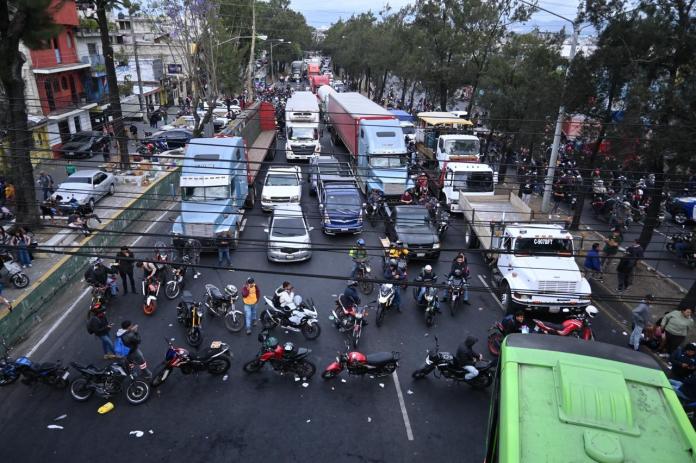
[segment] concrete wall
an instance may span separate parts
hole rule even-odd
[[[177,192],[180,174],[178,170],[169,173],[156,180],[141,196],[128,203],[118,215],[111,219],[104,220],[103,227],[82,242],[79,246],[69,251],[77,255],[66,255],[30,287],[30,291],[14,301],[14,308],[11,312],[4,309],[0,314],[0,334],[9,344],[13,344],[27,335],[44,317],[55,314],[66,308],[53,305],[53,298],[60,293],[65,291],[66,287],[81,280],[89,259],[93,254],[108,255],[115,255],[117,250],[106,247],[118,245],[120,236],[116,233],[128,229],[134,221],[138,219],[150,209],[159,208],[161,202],[171,198],[172,192]],[[84,308],[77,308],[86,312],[89,307],[86,303]],[[102,246],[104,251],[100,252]]]

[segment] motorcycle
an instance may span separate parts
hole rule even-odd
[[[188,291],[184,291],[181,302],[177,305],[177,321],[186,328],[186,340],[189,345],[196,348],[200,346],[203,340],[201,323],[204,313],[200,302],[194,302],[192,294]]]
[[[308,298],[308,303],[303,302],[300,296],[295,296],[294,308],[286,310],[278,307],[266,296],[264,296],[264,301],[268,308],[263,311],[260,318],[264,329],[269,330],[278,326],[284,329],[302,333],[306,339],[311,340],[316,339],[320,334],[321,328],[318,322],[318,314],[315,306],[312,300]]]
[[[482,389],[487,387],[492,383],[494,373],[492,369],[494,363],[483,360],[478,362],[473,366],[479,371],[478,375],[468,380],[464,376],[469,372],[458,364],[454,356],[448,352],[440,352],[439,343],[437,337],[435,337],[435,350],[428,349],[425,364],[419,369],[413,372],[412,377],[415,379],[422,379],[436,369],[441,376],[447,379],[452,379],[458,382],[463,382],[468,384],[475,389]]]
[[[236,302],[238,298],[238,289],[233,285],[226,285],[224,289],[224,295],[215,285],[209,284],[205,284],[206,296],[205,305],[210,313],[216,317],[224,317],[224,323],[229,332],[238,332],[244,327],[244,314],[236,306]]]
[[[333,320],[340,332],[350,332],[352,337],[353,348],[357,348],[361,335],[363,326],[366,324],[367,310],[368,305],[362,306],[345,306],[340,297],[329,319]]]
[[[174,347],[171,341],[164,339],[168,346],[165,356],[165,361],[153,378],[151,383],[152,387],[158,387],[166,381],[174,368],[179,368],[184,375],[205,371],[212,375],[221,375],[227,372],[231,365],[232,354],[227,344],[219,341],[213,341],[208,349],[198,353],[191,353],[184,348]]]
[[[29,278],[23,271],[21,265],[14,261],[12,257],[9,253],[5,252],[0,254],[0,260],[2,263],[2,267],[0,267],[0,274],[5,274],[15,288],[20,289],[25,288],[29,283]]]
[[[386,312],[392,310],[394,306],[395,293],[396,289],[392,283],[385,283],[380,285],[379,295],[377,301],[378,303],[376,315],[376,324],[379,328],[381,326]],[[400,310],[400,308],[396,310]]]
[[[449,302],[450,310],[451,315],[454,316],[456,310],[460,305],[468,283],[465,278],[453,276],[452,278],[448,280],[448,288],[447,297]],[[468,301],[465,302],[468,304]]]
[[[677,396],[687,416],[692,424],[696,424],[696,399],[687,395],[684,390],[684,386],[682,381],[675,380],[673,379],[669,379],[670,384],[672,385],[673,389]]]
[[[157,299],[161,285],[159,280],[156,278],[152,279],[148,278],[142,280],[142,292],[144,297],[143,308],[143,312],[147,315],[152,315],[156,311],[157,305]]]
[[[306,348],[296,348],[292,342],[287,342],[281,345],[276,338],[271,337],[264,333],[260,333],[258,339],[261,344],[261,348],[256,358],[246,363],[243,368],[246,373],[254,373],[260,371],[266,364],[270,364],[273,370],[283,373],[293,373],[304,379],[311,378],[316,370],[315,365],[310,361],[307,358],[311,350]]]
[[[173,267],[171,273],[171,279],[165,282],[165,296],[170,300],[176,299],[184,286],[184,280],[186,273],[187,265],[189,262],[188,256],[184,255],[182,259],[182,265],[177,267],[179,268]]]
[[[364,261],[357,260],[357,268],[355,274],[355,280],[358,281],[358,286],[363,294],[368,295],[372,293],[374,289],[374,282],[370,281],[371,279],[371,267],[368,260],[362,260]]]
[[[146,381],[137,378],[126,361],[122,363],[114,362],[104,368],[97,368],[90,364],[86,366],[71,361],[71,365],[82,375],[70,383],[70,393],[73,399],[80,402],[85,402],[93,395],[106,399],[113,399],[125,389],[127,401],[133,405],[138,405],[143,403],[149,398],[150,388]]]
[[[399,352],[379,352],[366,355],[360,352],[354,351],[338,352],[337,359],[326,367],[321,376],[326,380],[334,378],[347,368],[348,374],[361,376],[368,374],[377,377],[387,376],[393,373],[398,367],[398,361],[400,356]]]
[[[591,327],[590,316],[584,313],[571,316],[560,324],[534,319],[532,329],[533,332],[538,333],[562,336],[571,336],[585,340],[594,340],[594,336]]]
[[[435,317],[439,310],[439,302],[438,289],[432,285],[425,288],[425,292],[421,298],[418,297],[419,287],[414,287],[414,297],[416,300],[419,307],[424,309],[424,313],[426,325],[430,328],[434,323]],[[432,279],[432,284],[435,284],[436,279]],[[422,281],[419,277],[415,281]]]
[[[501,321],[497,321],[489,328],[488,332],[489,334],[487,343],[489,351],[491,354],[497,357],[500,355],[500,350],[502,342],[505,336],[505,330],[503,325]],[[530,334],[530,329],[528,325],[523,325],[520,330],[520,333],[526,334]]]
[[[69,377],[68,368],[62,366],[60,361],[53,363],[36,363],[32,361],[27,357],[20,357],[14,360],[7,356],[9,350],[3,341],[3,345],[5,354],[0,362],[0,386],[8,385],[14,382],[22,376],[21,382],[26,385],[31,385],[38,382],[46,384],[58,389],[64,389],[68,384],[67,378]]]
[[[437,232],[438,236],[442,241],[448,228],[449,227],[450,215],[447,211],[443,210],[439,203],[437,204],[435,215],[435,224],[437,228]]]
[[[366,217],[370,223],[370,225],[374,227],[378,221],[382,221],[384,218],[384,197],[380,195],[378,199],[374,200],[374,203],[366,203],[364,206],[364,211]]]
[[[666,245],[666,249],[674,254],[679,255],[677,248],[679,243],[684,243],[685,247],[680,258],[686,265],[692,269],[696,268],[696,252],[693,251],[692,244],[695,238],[693,232],[679,232],[669,236]]]

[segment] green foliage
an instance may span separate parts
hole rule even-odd
[[[79,27],[83,30],[94,31],[98,30],[98,25],[97,21],[91,18],[83,18],[81,17],[79,21]]]
[[[63,27],[54,23],[51,14],[52,9],[51,4],[52,0],[16,0],[8,2],[11,9],[16,8],[16,15],[23,14],[25,17],[25,24],[29,27],[23,27],[19,33],[19,38],[29,49],[39,49],[44,46],[44,42],[58,35]]]

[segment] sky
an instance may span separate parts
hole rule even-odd
[[[388,2],[384,0],[345,0],[334,5],[330,2],[314,0],[291,0],[291,8],[303,13],[309,25],[316,28],[328,27],[334,22],[341,18],[348,19],[351,15],[371,10],[376,13]],[[527,31],[537,26],[542,30],[557,31],[568,23],[547,13],[539,11],[533,15],[530,21],[525,24],[518,24],[510,28],[520,32]],[[569,18],[573,19],[576,13],[579,0],[540,0],[538,4],[542,7]],[[411,0],[390,0],[388,3],[395,11],[412,2]]]

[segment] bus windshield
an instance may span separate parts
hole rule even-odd
[[[573,252],[573,244],[571,239],[551,238],[518,238],[515,242],[514,251],[515,255],[565,255],[570,256]]]
[[[401,156],[397,155],[391,156],[370,156],[370,160],[369,162],[372,167],[383,168],[398,168],[406,165],[405,159]]]
[[[214,200],[225,200],[230,198],[230,187],[226,185],[222,185],[220,186],[206,186],[184,187],[181,188],[181,192],[182,200],[185,201],[198,202]]]

